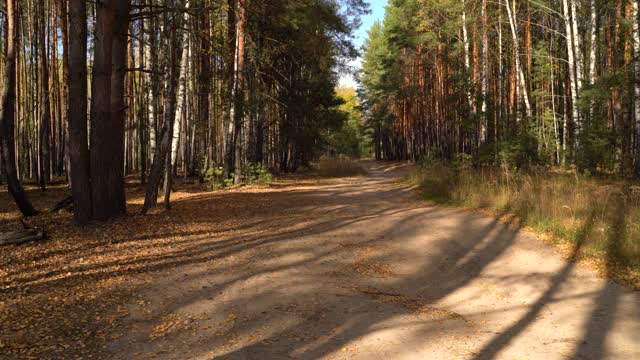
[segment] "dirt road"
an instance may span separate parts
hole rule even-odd
[[[248,187],[210,193],[185,186],[175,194],[171,212],[158,209],[146,216],[131,215],[116,221],[84,228],[72,225],[69,213],[57,213],[38,221],[48,221],[51,241],[5,248],[0,257],[0,359],[51,358],[146,359],[573,359],[640,359],[640,293],[625,289],[564,258],[532,234],[478,213],[427,205],[403,178],[407,166],[368,162],[369,176],[339,179],[289,178],[265,187]],[[130,186],[128,196],[130,213],[141,207],[143,188]],[[6,206],[0,210],[6,225],[18,214]],[[42,195],[33,190],[40,209],[47,206]]]
[[[248,214],[232,236],[198,239],[192,255],[206,257],[161,273],[127,306],[129,315],[105,350],[114,358],[211,359],[541,359],[640,359],[640,294],[600,278],[558,255],[533,235],[476,213],[424,205],[401,178],[403,167],[368,162],[369,177],[322,181],[279,189],[255,196],[258,211]]]

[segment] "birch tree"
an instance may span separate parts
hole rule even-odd
[[[505,5],[511,30],[514,47],[514,56],[517,82],[521,89],[521,95],[523,99],[527,118],[530,119],[532,115],[531,104],[530,106],[528,91],[526,84],[523,70],[521,64],[518,36],[516,12],[516,1],[513,2],[513,11],[511,8],[509,0],[506,0]]]

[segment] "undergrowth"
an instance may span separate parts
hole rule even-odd
[[[411,180],[419,185],[426,199],[446,205],[490,210],[497,213],[517,215],[521,225],[531,228],[534,232],[549,234],[554,242],[568,243],[575,247],[580,245],[580,254],[593,259],[603,265],[605,271],[613,273],[613,277],[636,286],[640,286],[640,187],[624,181],[582,176],[572,172],[555,171],[547,169],[533,169],[525,172],[512,170],[505,166],[474,168],[464,161],[445,163],[438,161],[422,161],[411,174]]]

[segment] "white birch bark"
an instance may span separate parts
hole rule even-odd
[[[591,0],[590,3],[591,16],[590,33],[591,42],[590,51],[590,59],[589,80],[591,85],[595,85],[596,75],[596,65],[597,33],[597,14],[596,9],[595,0]]]
[[[149,148],[150,146],[149,155],[152,163],[155,152],[156,144],[155,110],[154,101],[153,86],[152,82],[155,81],[151,78],[156,74],[152,74],[148,76],[145,82],[147,95],[148,98],[147,103],[148,125],[149,127]],[[143,42],[144,50],[145,63],[148,64],[152,69],[154,64],[152,64],[151,53],[150,46],[145,46]],[[146,76],[145,74],[141,73],[141,76]],[[154,36],[151,33],[150,36]]]
[[[575,54],[576,71],[577,81],[577,91],[579,96],[582,89],[585,84],[584,73],[584,66],[582,54],[580,47],[582,43],[582,37],[580,32],[578,28],[577,17],[577,11],[576,0],[569,0],[570,4],[571,14],[571,21],[573,41],[573,46]]]
[[[482,53],[481,80],[481,93],[482,97],[481,108],[480,141],[481,144],[485,142],[487,138],[487,105],[486,101],[488,92],[488,35],[487,8],[487,0],[482,0],[482,9],[481,9],[483,25]]]
[[[466,7],[465,0],[462,0],[462,23],[463,41],[465,56],[465,71],[466,69],[468,83],[466,91],[469,108],[473,113],[473,103],[471,91],[471,72],[470,68],[471,64],[470,57],[470,46],[468,37],[468,33],[466,23]]]
[[[571,0],[562,0],[563,6],[563,14],[565,18],[565,27],[567,47],[568,59],[569,66],[570,88],[572,103],[572,116],[575,123],[576,146],[579,142],[578,138],[580,123],[578,104],[578,81],[576,81],[576,65],[574,55],[574,47],[575,49],[573,32],[571,23],[571,19],[568,2]]]
[[[182,44],[182,50],[180,63],[178,92],[177,93],[177,98],[178,102],[175,115],[171,146],[171,151],[170,153],[171,159],[170,163],[175,166],[177,158],[177,154],[179,143],[182,120],[183,115],[185,112],[186,103],[185,99],[186,87],[187,63],[189,55],[189,39],[188,32],[184,31],[181,46]],[[184,24],[187,24],[188,19],[186,13],[185,14]]]
[[[514,7],[512,12],[509,0],[506,0],[507,16],[508,14],[514,47],[515,55],[516,74],[517,82],[521,88],[521,93],[525,106],[527,118],[531,118],[532,114],[531,107],[530,103],[523,70],[522,69],[520,58],[519,45],[517,30],[516,16],[515,12],[516,8],[516,2],[514,1],[513,5]]]
[[[589,67],[589,83],[592,87],[595,83],[596,77],[596,65],[597,33],[597,15],[595,3],[595,0],[591,0],[590,3],[591,16],[590,31],[590,37],[591,39],[590,44]],[[595,101],[591,100],[589,114],[591,119],[593,119],[594,113],[594,102]]]

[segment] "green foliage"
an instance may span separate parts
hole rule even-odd
[[[614,48],[632,43],[632,23],[628,13],[610,1],[593,2],[596,18],[596,44],[591,44],[591,36],[582,36],[577,55],[583,61],[581,69],[569,69],[567,47],[562,31],[546,31],[563,9],[560,1],[542,0],[530,3],[514,1],[512,14],[517,26],[531,27],[526,36],[519,29],[514,36],[504,7],[489,3],[486,8],[486,26],[482,3],[471,1],[435,0],[389,0],[384,22],[374,23],[365,42],[359,94],[367,123],[375,132],[376,144],[388,159],[418,157],[437,146],[443,158],[453,160],[458,152],[473,154],[475,166],[502,162],[519,169],[539,165],[551,166],[563,164],[591,172],[625,171],[639,155],[634,153],[633,107],[635,78],[632,52]],[[591,4],[578,2],[577,13],[580,32],[591,31]],[[513,62],[514,44],[513,35],[521,49],[521,74],[517,73]],[[570,88],[570,72],[577,72],[580,90],[574,100]],[[483,31],[488,28],[488,56],[486,64],[483,55]],[[610,39],[606,28],[616,28],[618,38]],[[488,85],[485,90],[482,83],[485,66],[488,73]],[[463,42],[462,31],[465,24],[469,42]],[[503,40],[499,45],[496,37],[498,29],[502,30]],[[526,91],[529,109],[525,108],[522,91]],[[525,89],[521,89],[520,76],[524,76]],[[593,59],[588,50],[596,49]]]
[[[337,93],[338,97],[344,101],[338,108],[345,118],[340,128],[330,131],[326,139],[327,145],[327,151],[331,156],[342,155],[357,158],[369,155],[371,151],[371,136],[363,122],[360,110],[360,104],[354,89],[348,88],[338,88]]]
[[[204,174],[203,179],[205,183],[209,184],[212,191],[224,185],[225,184],[223,176],[223,168],[221,167],[210,166],[210,167],[206,169],[203,173]]]
[[[580,146],[577,156],[577,163],[579,168],[584,171],[594,174],[601,170],[610,170],[615,160],[615,153],[609,150],[614,146],[615,130],[608,127],[608,115],[605,109],[610,97],[610,89],[606,88],[609,85],[607,80],[603,79],[603,81],[598,83],[583,90],[580,105],[583,113],[588,114],[583,120],[583,126],[581,130],[581,135],[579,140]]]
[[[337,95],[335,90],[342,61],[355,58],[358,53],[352,42],[351,32],[359,26],[359,17],[367,11],[367,3],[362,0],[321,1],[309,0],[293,1],[271,0],[267,2],[251,2],[256,8],[252,14],[256,20],[249,23],[257,28],[248,32],[261,35],[251,40],[262,41],[262,45],[251,49],[250,60],[255,58],[260,80],[255,82],[257,86],[265,81],[265,91],[272,95],[264,101],[278,110],[271,121],[278,119],[279,147],[294,149],[286,164],[280,164],[283,171],[289,171],[305,165],[319,157],[327,147],[327,133],[339,131],[347,120],[347,116],[338,108],[344,103]]]
[[[269,171],[269,170],[262,166],[262,164],[250,163],[245,166],[243,170],[243,176],[245,183],[252,184],[270,184],[273,180],[273,175]]]
[[[537,149],[537,140],[534,134],[536,128],[534,124],[526,124],[522,123],[516,135],[507,138],[498,144],[498,156],[500,163],[512,168],[527,168],[532,165],[539,164]]]

